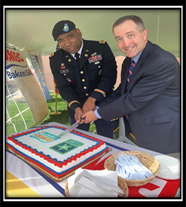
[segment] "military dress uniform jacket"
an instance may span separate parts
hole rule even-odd
[[[117,66],[116,65],[115,58],[108,44],[104,41],[91,41],[83,40],[83,47],[80,60],[80,64],[73,58],[71,54],[61,49],[50,56],[50,66],[58,89],[61,96],[66,102],[68,106],[68,115],[72,118],[74,118],[74,112],[77,107],[82,107],[84,103],[87,99],[90,96],[96,99],[98,103],[111,93],[115,83],[117,71],[116,70]]]
[[[175,153],[180,151],[180,68],[177,60],[172,54],[164,50],[158,46],[148,41],[148,42],[141,55],[134,69],[127,89],[126,84],[126,80],[131,59],[126,57],[122,65],[121,82],[120,86],[116,89],[117,90],[101,103],[98,112],[103,119],[107,121],[127,115],[130,126],[139,146],[163,153]]]

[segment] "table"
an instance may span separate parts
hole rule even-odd
[[[46,176],[23,161],[11,153],[6,150],[6,194],[7,198],[10,197],[32,197],[37,198],[41,197],[50,198],[65,198],[65,191],[64,189],[65,183],[68,178],[60,182],[56,182]],[[176,180],[167,180],[155,177],[151,182],[145,185],[138,187],[129,187],[129,198],[144,198],[148,197],[153,198],[168,198],[173,197],[180,198],[180,179]],[[119,151],[130,150],[141,151],[149,154],[153,156],[160,154],[160,153],[149,150],[125,143],[112,139],[107,138],[99,135],[94,134],[93,136],[104,141],[108,147],[113,149],[97,160],[85,167],[86,169],[99,170],[104,169],[104,162],[110,155],[115,153]],[[67,126],[58,123],[52,122],[44,125],[57,125],[67,127]],[[76,130],[91,136],[93,134],[80,130]]]

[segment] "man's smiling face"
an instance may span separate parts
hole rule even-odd
[[[129,57],[134,57],[138,54],[145,48],[147,41],[147,30],[141,31],[135,23],[131,20],[126,20],[126,21],[113,28],[113,32],[118,45],[119,49]]]

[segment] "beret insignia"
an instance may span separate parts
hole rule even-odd
[[[63,31],[68,32],[69,31],[69,27],[67,23],[65,24],[64,25]]]

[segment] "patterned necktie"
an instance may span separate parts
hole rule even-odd
[[[133,59],[131,59],[131,62],[129,68],[127,79],[127,84],[126,84],[128,87],[128,83],[130,82],[130,79],[132,75],[135,65],[135,63]]]
[[[131,63],[130,64],[128,73],[126,86],[128,87],[128,83],[130,82],[130,79],[132,75],[135,65],[135,61],[132,59],[131,58]],[[125,115],[127,119],[128,121],[128,115]]]

